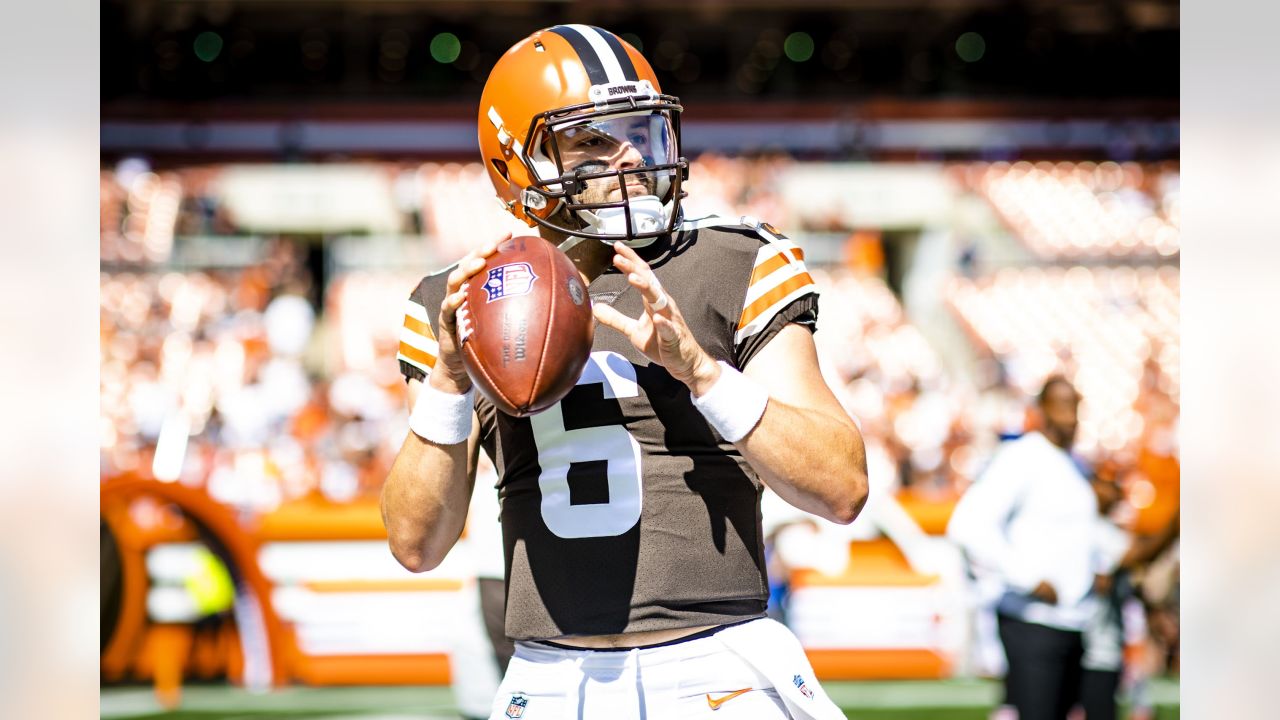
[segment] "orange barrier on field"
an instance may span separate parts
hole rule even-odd
[[[153,544],[196,540],[193,526],[175,508],[208,527],[230,551],[236,565],[256,591],[267,624],[274,685],[296,682],[312,685],[397,684],[446,685],[451,681],[446,653],[317,656],[302,653],[291,624],[276,617],[271,606],[271,587],[256,565],[260,543],[293,540],[385,540],[377,498],[340,506],[318,498],[292,502],[250,524],[197,489],[131,477],[102,484],[102,515],[118,539],[125,568],[121,620],[101,659],[105,679],[120,679],[126,675],[155,681],[158,698],[171,708],[179,701],[183,676],[211,677],[223,672],[234,681],[243,677],[243,659],[233,624],[212,635],[192,634],[192,627],[149,624],[145,612],[147,577],[142,558]],[[825,679],[936,678],[950,676],[949,662],[936,652],[922,648],[873,650],[829,649],[807,651],[818,677]],[[810,571],[795,572],[792,587],[923,587],[938,583],[938,577],[915,572],[893,542],[885,538],[851,543],[849,568],[837,577]],[[400,579],[370,580],[312,580],[301,585],[316,593],[458,591],[464,586],[460,579],[413,576]],[[135,523],[139,504],[152,504],[148,513],[174,517],[172,521]],[[921,502],[919,507],[941,508],[944,504]]]
[[[900,491],[896,497],[903,510],[916,522],[925,533],[932,535],[944,535],[952,513],[959,498],[959,494],[931,492],[926,494],[909,488]]]
[[[110,639],[100,656],[100,667],[103,678],[116,681],[124,676],[135,654],[143,641],[147,623],[146,608],[146,596],[149,584],[143,555],[146,545],[141,541],[136,527],[129,522],[127,505],[123,502],[102,502],[101,517],[115,537],[121,561],[122,593],[120,605],[120,614]]]
[[[346,580],[310,581],[300,584],[305,588],[314,592],[336,592],[340,593],[357,592],[415,592],[428,591],[451,592],[460,591],[464,586],[464,581],[453,578],[411,577],[410,578],[389,580]]]
[[[143,554],[156,539],[154,530],[145,533],[130,520],[129,512],[130,504],[140,499],[149,498],[173,505],[208,529],[227,550],[232,564],[258,604],[265,632],[270,664],[270,684],[279,685],[286,681],[287,670],[281,661],[287,633],[274,611],[271,593],[272,587],[257,565],[258,543],[229,508],[209,497],[203,490],[136,476],[123,476],[103,481],[100,486],[101,515],[118,539],[124,570],[124,584],[121,616],[115,633],[101,656],[102,673],[109,678],[121,677],[138,656],[144,640],[150,641],[145,607],[148,582]],[[179,521],[175,527],[159,531],[166,541],[176,538],[195,537],[190,528]],[[162,645],[172,650],[168,654],[185,658],[191,647],[182,648],[182,644],[165,641]]]
[[[937,653],[923,649],[887,649],[879,650],[809,649],[806,653],[817,677],[822,680],[871,680],[945,678],[951,675],[950,663]]]
[[[838,576],[826,575],[814,570],[798,570],[792,573],[791,584],[793,590],[803,587],[877,586],[882,587],[925,586],[938,582],[939,576],[919,573],[913,569],[897,546],[886,537],[872,540],[851,542],[850,547],[850,561],[844,574]]]
[[[325,541],[348,540],[387,540],[387,534],[382,521],[378,497],[361,498],[348,503],[334,503],[318,496],[310,496],[288,502],[262,517],[256,531],[257,538],[261,542],[284,540],[308,540]]]
[[[298,663],[294,672],[295,678],[309,685],[447,685],[451,682],[447,654],[354,656],[309,656],[305,663]]]
[[[162,707],[172,710],[180,705],[183,681],[193,645],[193,631],[191,625],[158,623],[150,626],[147,632],[135,666],[135,671],[141,678],[152,678],[156,698]]]

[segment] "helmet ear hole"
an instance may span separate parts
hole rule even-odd
[[[510,179],[506,162],[500,159],[495,158],[491,159],[491,163],[497,173],[505,180],[509,181]]]

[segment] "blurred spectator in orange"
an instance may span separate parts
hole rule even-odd
[[[1098,531],[1095,536],[1097,575],[1092,593],[1094,611],[1084,629],[1083,673],[1080,694],[1081,705],[1088,720],[1113,720],[1117,714],[1117,694],[1121,683],[1127,639],[1131,634],[1125,626],[1124,617],[1132,614],[1130,606],[1136,604],[1132,574],[1169,548],[1177,537],[1179,530],[1177,516],[1155,535],[1132,537],[1120,527],[1124,522],[1123,490],[1116,480],[1116,470],[1111,463],[1103,463],[1090,482],[1098,501]],[[1131,673],[1139,685],[1145,679],[1145,673]],[[1137,698],[1136,706],[1144,704]]]
[[[881,276],[884,271],[885,258],[880,232],[872,230],[857,230],[850,234],[845,243],[844,253],[847,267],[856,274],[862,276]]]

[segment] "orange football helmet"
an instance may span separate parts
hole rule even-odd
[[[613,34],[597,27],[573,24],[539,30],[510,48],[495,64],[484,87],[479,110],[479,144],[487,172],[505,208],[530,226],[539,225],[571,236],[644,245],[673,230],[680,221],[681,182],[688,178],[688,161],[679,155],[679,99],[662,93],[653,68],[637,50]],[[582,223],[580,228],[563,224],[561,211]]]

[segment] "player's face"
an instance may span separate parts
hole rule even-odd
[[[1041,405],[1041,410],[1044,417],[1046,436],[1057,445],[1068,448],[1074,440],[1077,428],[1079,397],[1073,387],[1065,382],[1054,382],[1049,388]]]
[[[586,172],[624,171],[674,162],[669,123],[662,114],[637,114],[599,119],[557,128],[555,134],[563,172]],[[618,201],[622,198],[622,190],[616,177],[587,179],[586,188],[576,201],[587,203]],[[654,195],[657,179],[654,172],[638,172],[625,175],[627,196]]]

